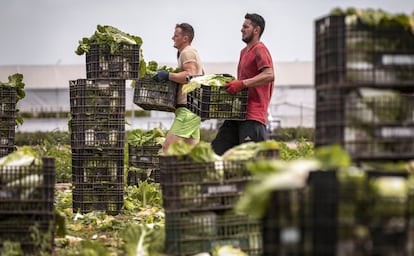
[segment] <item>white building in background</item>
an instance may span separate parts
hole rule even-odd
[[[19,108],[21,112],[54,112],[59,111],[66,112],[70,112],[69,87],[69,81],[84,78],[86,78],[86,69],[85,65],[80,64],[78,65],[28,65],[0,66],[0,81],[4,82],[8,81],[7,77],[12,74],[17,73],[23,74],[24,78],[26,97],[19,102]],[[308,127],[314,127],[315,107],[314,72],[313,62],[298,62],[275,62],[275,87],[269,111],[270,118],[279,121],[282,127],[295,127],[299,126]],[[218,73],[227,73],[236,76],[237,62],[232,63],[204,63],[206,74]],[[140,108],[133,103],[133,88],[127,84],[126,91],[126,110],[139,110]],[[157,123],[157,119],[164,120],[173,120],[173,114],[164,112],[151,111],[151,121]],[[214,120],[203,121],[205,128],[215,124]],[[175,63],[159,63],[174,67]]]

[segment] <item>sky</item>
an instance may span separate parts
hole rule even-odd
[[[141,37],[143,41],[142,48],[145,61],[154,60],[160,63],[176,63],[176,51],[173,47],[172,37],[176,23],[188,22],[195,28],[195,35],[193,46],[198,49],[203,62],[237,62],[240,51],[245,45],[241,40],[241,27],[246,13],[257,13],[263,16],[266,22],[265,30],[261,40],[267,45],[274,62],[297,61],[314,61],[314,21],[328,14],[334,8],[339,7],[345,9],[349,7],[381,9],[388,12],[410,14],[414,12],[414,0],[408,0],[209,0],[147,0],[34,0],[0,0],[0,65],[64,65],[85,63],[85,55],[79,56],[74,53],[80,39],[84,37],[90,37],[95,31],[97,25],[111,25],[125,32]]]

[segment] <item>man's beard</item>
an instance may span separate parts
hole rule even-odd
[[[251,34],[251,35],[245,38],[241,38],[243,39],[241,40],[247,44],[249,44],[253,39],[253,34]]]

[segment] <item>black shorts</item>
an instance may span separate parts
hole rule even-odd
[[[259,122],[252,120],[240,121],[230,120],[226,120],[219,129],[215,139],[212,142],[212,147],[215,153],[219,155],[223,155],[228,149],[246,142],[258,142],[263,141],[268,139],[267,135],[266,126]]]

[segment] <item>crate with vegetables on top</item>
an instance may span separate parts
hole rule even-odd
[[[139,181],[155,182],[160,183],[159,157],[164,139],[165,141],[166,132],[159,127],[154,128],[154,129],[146,131],[139,129],[132,130],[128,135],[127,141],[128,143],[128,170],[127,181],[128,185],[139,185]]]
[[[169,72],[175,72],[179,71],[165,65],[159,66],[157,62],[153,61],[149,61],[147,66],[145,65],[145,74],[137,80],[134,80],[133,86],[134,88],[134,96],[133,100],[135,104],[145,110],[153,110],[169,112],[175,112],[178,84],[171,81],[159,82],[153,79],[153,76],[156,74],[157,70],[165,70]],[[141,63],[143,65],[146,63]]]
[[[18,114],[19,110],[17,105],[18,101],[25,97],[25,93],[24,88],[25,84],[22,82],[23,78],[22,74],[17,73],[12,75],[8,76],[8,82],[0,82],[0,100],[1,98],[0,107],[0,157],[4,156],[10,153],[15,149],[14,145],[15,129],[16,125],[19,125],[23,123],[23,118]]]
[[[106,25],[97,25],[97,28],[94,34],[90,37],[85,37],[81,39],[75,52],[78,55],[82,55],[86,53],[86,74],[88,79],[106,78],[125,79],[138,79],[140,72],[140,63],[142,59],[142,54],[141,50],[142,40],[140,37],[126,33],[112,26]]]
[[[0,252],[6,241],[19,242],[25,255],[37,255],[40,249],[34,244],[40,242],[47,247],[42,248],[50,251],[53,245],[54,227],[54,196],[55,174],[55,159],[50,157],[39,157],[37,153],[30,147],[24,146],[9,154],[0,158]],[[33,234],[34,230],[40,232],[38,237],[39,241],[35,241]]]
[[[203,119],[217,119],[240,120],[245,120],[246,116],[248,91],[247,88],[234,94],[228,94],[223,86],[230,81],[235,79],[234,77],[228,74],[209,74],[207,75],[193,77],[188,83],[183,85],[183,93],[187,93],[187,107],[193,112],[198,115]]]

